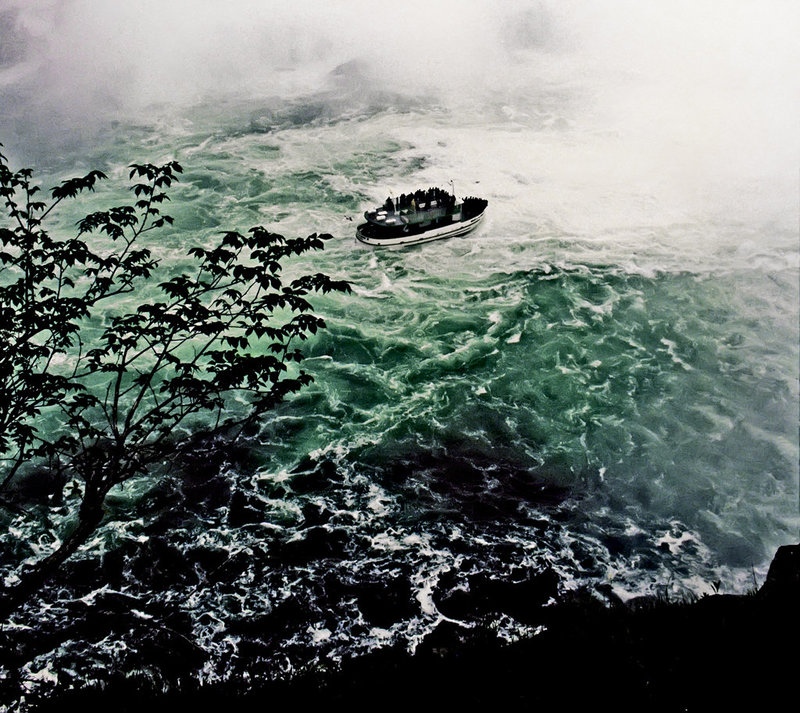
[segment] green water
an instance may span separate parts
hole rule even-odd
[[[211,244],[223,232],[262,224],[287,236],[331,233],[326,249],[287,267],[287,276],[318,270],[352,283],[353,295],[317,295],[313,301],[328,327],[304,345],[305,367],[316,381],[276,410],[234,453],[198,453],[170,479],[144,478],[111,494],[103,527],[76,559],[75,570],[104,573],[53,595],[60,603],[94,598],[109,575],[113,591],[179,611],[208,662],[199,677],[208,682],[248,677],[254,659],[275,674],[393,644],[413,647],[445,619],[440,609],[476,576],[515,582],[548,569],[564,591],[581,586],[625,599],[647,593],[743,592],[762,580],[775,548],[798,538],[798,254],[795,224],[767,200],[744,202],[759,178],[719,173],[702,200],[673,174],[630,158],[641,146],[576,114],[581,104],[571,90],[557,88],[513,100],[492,96],[461,114],[432,101],[398,103],[393,95],[332,102],[328,94],[266,106],[258,100],[155,110],[153,116],[85,130],[91,139],[28,141],[9,155],[36,166],[45,186],[94,167],[107,171],[110,181],[56,218],[67,232],[81,215],[125,200],[128,163],[179,160],[186,170],[168,208],[176,224],[151,239],[164,276],[187,264],[189,246]],[[356,243],[353,229],[362,212],[394,193],[451,181],[458,193],[488,198],[487,220],[475,234],[411,248],[378,250]],[[138,643],[122,634],[107,637],[88,654],[80,637],[42,656],[41,670],[59,671],[59,685],[96,679]],[[37,546],[22,545],[33,524],[6,514],[5,550],[25,558],[52,545],[63,522],[55,518]],[[361,595],[369,588],[401,597],[392,621],[369,621]],[[251,658],[240,652],[250,624],[276,619],[268,647]],[[32,607],[23,614],[33,626],[60,627],[66,609]],[[509,639],[529,631],[525,625],[499,613],[493,627]],[[152,296],[146,293],[109,307],[118,312]]]
[[[353,240],[354,221],[388,182],[398,190],[398,175],[424,185],[431,157],[407,137],[410,130],[429,131],[426,113],[402,118],[398,139],[386,137],[386,117],[290,125],[266,133],[249,131],[231,117],[234,128],[207,130],[202,112],[190,120],[114,134],[97,145],[87,160],[110,171],[111,185],[79,207],[100,206],[121,192],[128,157],[181,160],[186,170],[169,206],[177,224],[152,244],[166,274],[185,263],[189,245],[208,243],[223,230],[262,224],[287,235],[332,232],[325,252],[302,258],[287,274],[319,269],[353,284],[354,295],[318,297],[315,302],[329,327],[307,345],[305,366],[316,382],[279,410],[253,446],[263,461],[262,474],[288,472],[309,457],[334,460],[355,476],[363,466],[372,478],[398,460],[433,455],[483,464],[498,462],[535,473],[538,481],[573,490],[582,503],[579,529],[597,512],[623,532],[632,527],[648,532],[655,552],[664,533],[674,527],[705,547],[696,567],[745,586],[748,572],[767,563],[775,546],[791,538],[797,523],[797,271],[791,236],[782,230],[758,236],[758,227],[705,218],[674,224],[658,213],[655,224],[572,233],[553,228],[554,213],[527,222],[503,194],[526,189],[515,179],[489,187],[489,223],[473,236],[402,250],[369,249]],[[623,563],[631,579],[621,590],[639,591],[635,560]],[[501,127],[489,130],[493,141],[518,142]],[[604,558],[602,535],[596,557]],[[689,564],[687,581],[697,574]]]

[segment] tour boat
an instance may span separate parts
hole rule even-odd
[[[358,240],[371,245],[389,246],[412,245],[466,234],[475,229],[483,219],[488,202],[483,198],[468,197],[459,202],[449,192],[436,188],[400,195],[397,199],[388,198],[383,206],[364,214],[366,222],[357,226],[356,233]]]

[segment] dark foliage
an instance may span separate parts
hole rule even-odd
[[[20,583],[0,595],[0,615],[7,614],[41,586],[101,522],[105,497],[114,486],[169,463],[191,442],[200,422],[204,430],[234,438],[287,396],[312,381],[297,365],[303,358],[296,345],[325,326],[307,299],[311,292],[349,291],[349,285],[320,274],[305,275],[285,283],[280,274],[285,260],[323,247],[328,235],[289,239],[258,226],[245,233],[225,232],[215,246],[190,249],[195,266],[154,285],[158,262],[141,237],[174,221],[159,208],[169,199],[167,191],[183,170],[177,162],[131,165],[133,203],[90,214],[78,221],[75,235],[65,238],[53,237],[43,226],[58,205],[94,188],[106,175],[96,170],[52,188],[50,201],[40,200],[29,168],[14,172],[0,153],[0,190],[8,222],[0,231],[0,505],[19,513],[24,505],[14,499],[32,480],[49,488],[47,502],[60,504],[63,487],[69,483],[81,493],[76,522],[49,556],[20,573]],[[114,299],[131,293],[143,294],[136,307],[122,313],[108,309]]]

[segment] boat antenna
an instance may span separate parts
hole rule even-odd
[[[449,181],[449,185],[450,184],[453,197],[455,198],[456,193],[455,195],[454,181],[452,179]]]

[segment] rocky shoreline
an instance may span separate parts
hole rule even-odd
[[[63,695],[41,703],[35,710],[55,710],[71,704],[84,711],[114,708],[116,713],[147,708],[148,713],[194,707],[205,709],[235,705],[238,711],[260,711],[281,706],[342,706],[352,710],[412,708],[416,710],[462,709],[473,710],[484,706],[567,711],[600,707],[617,711],[735,711],[793,700],[797,690],[795,649],[800,636],[800,544],[779,547],[762,588],[745,595],[711,595],[687,602],[648,598],[608,605],[581,591],[545,609],[544,629],[538,635],[510,644],[500,642],[490,627],[481,624],[468,628],[443,623],[412,655],[401,649],[389,649],[348,661],[333,670],[310,670],[287,682],[252,685],[246,694],[232,685],[154,696],[131,680],[104,689]],[[504,595],[476,589],[476,597]]]

